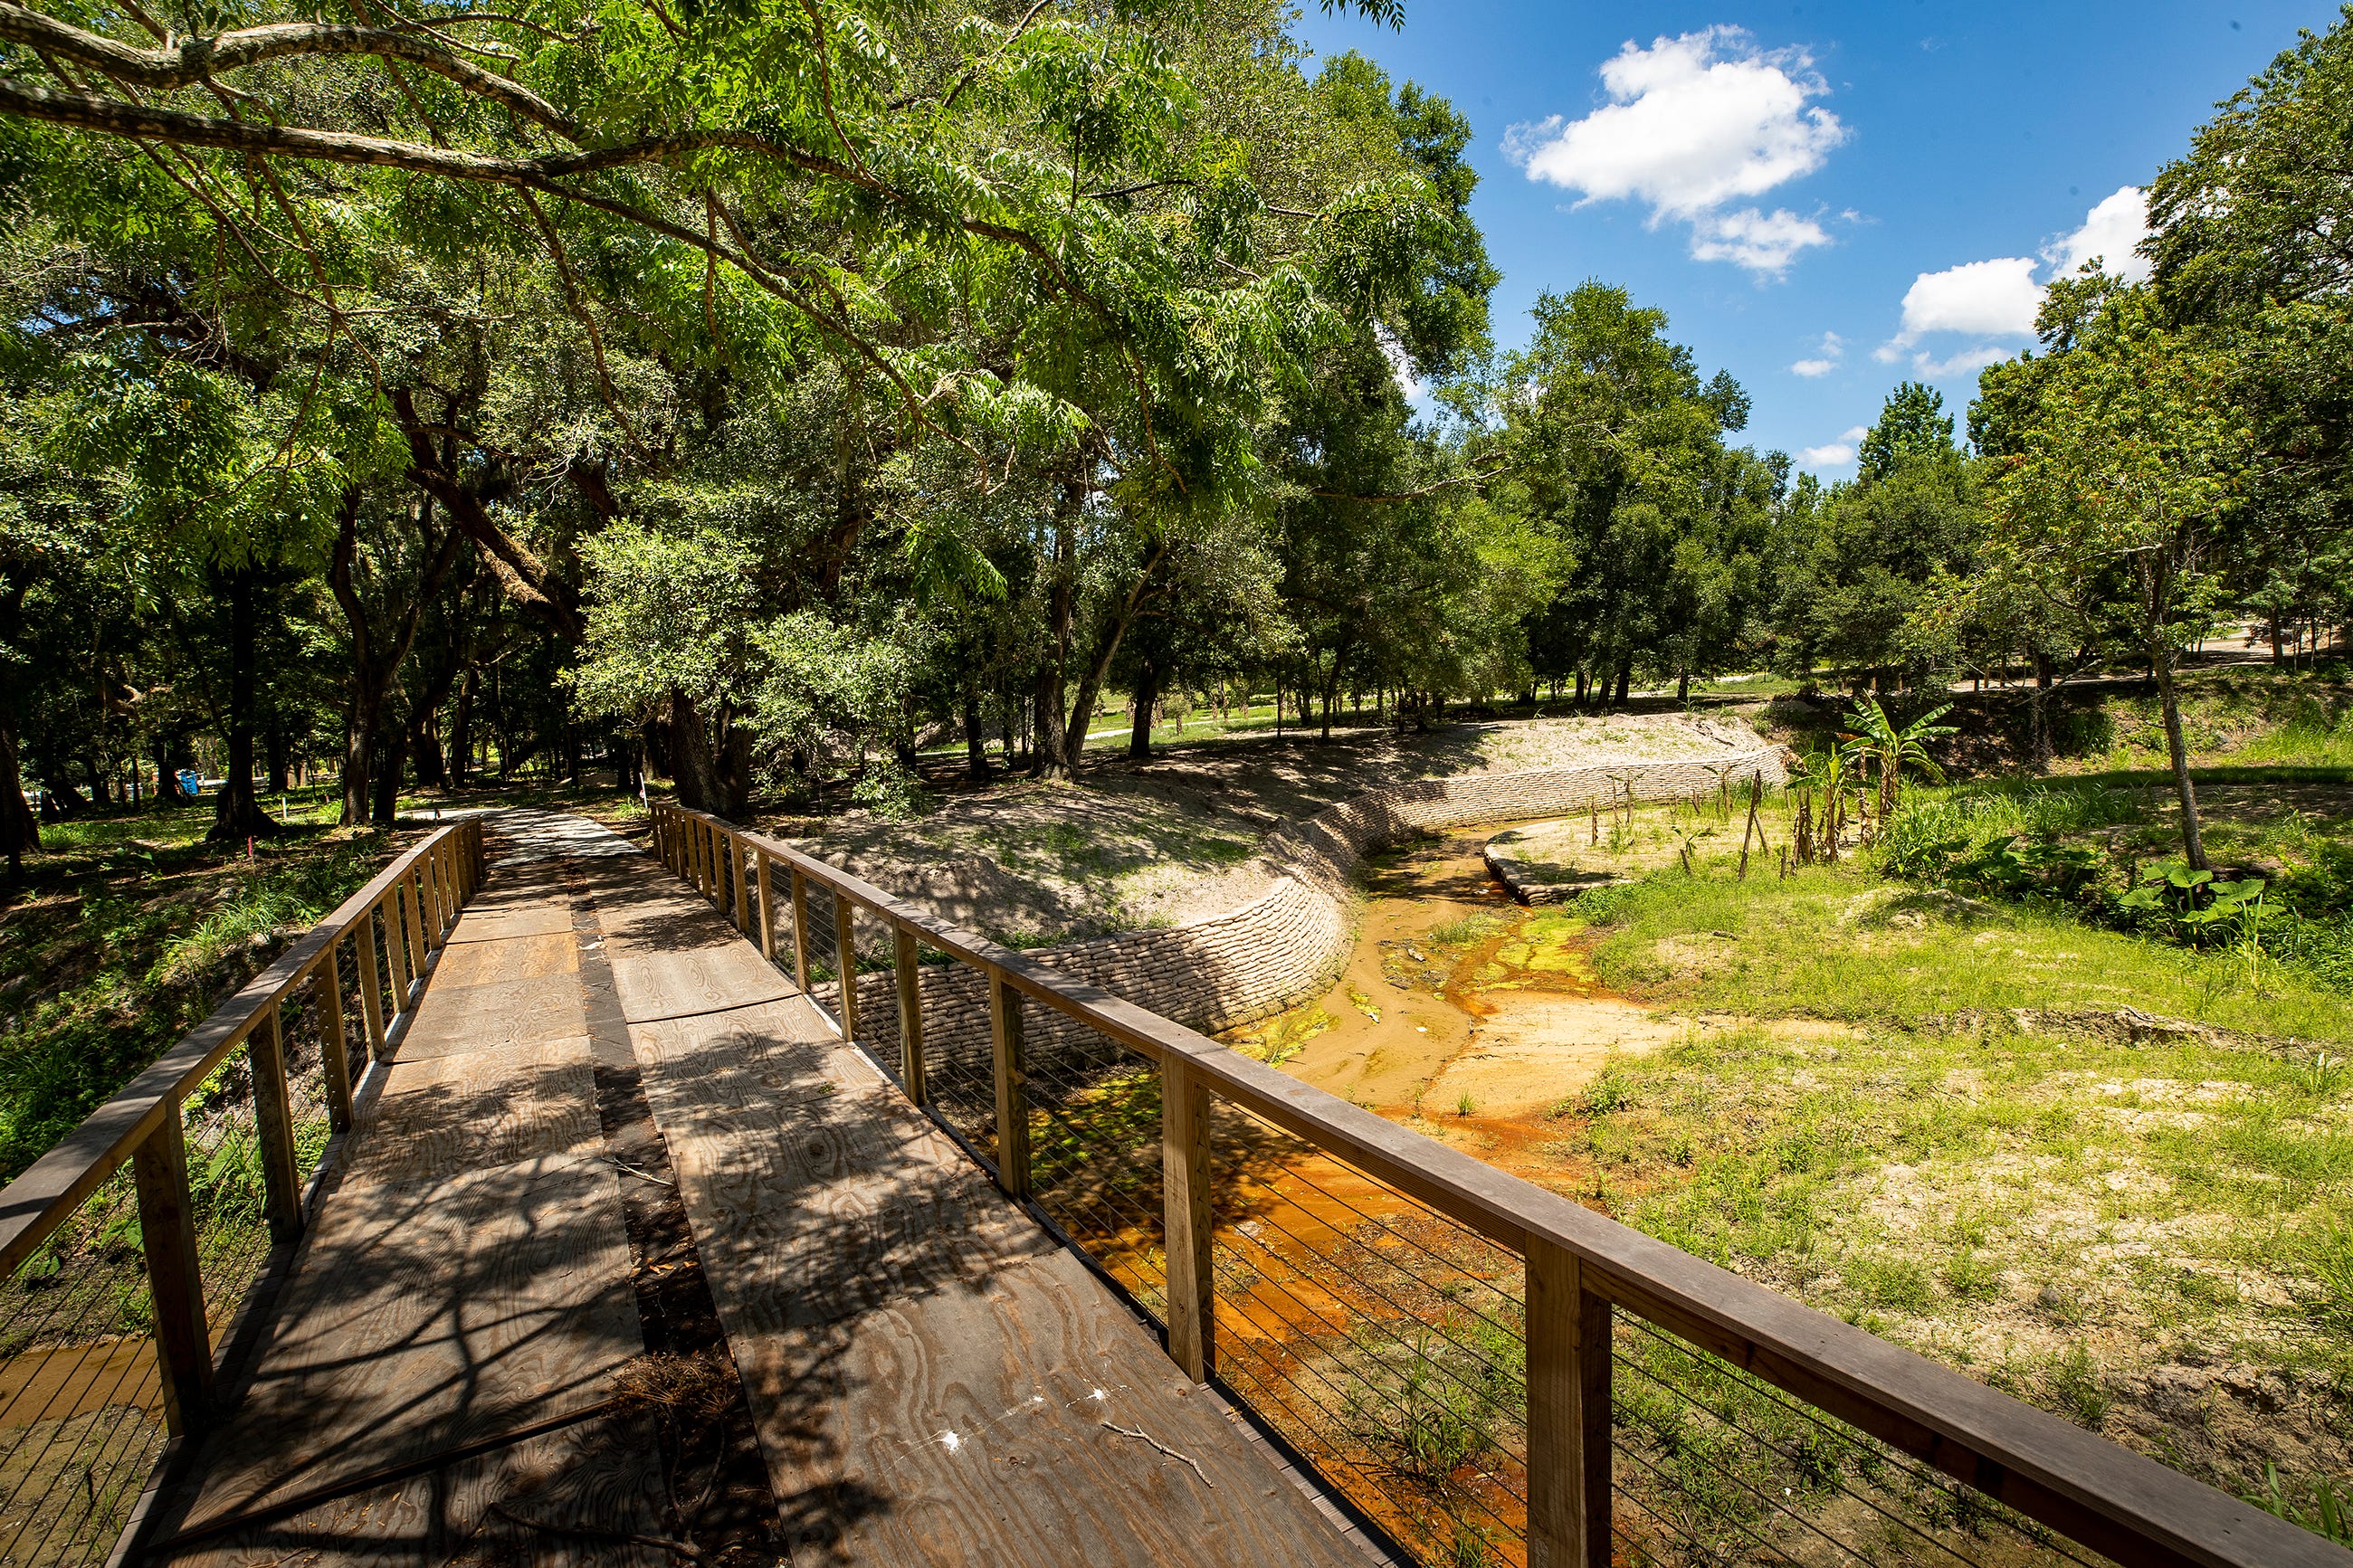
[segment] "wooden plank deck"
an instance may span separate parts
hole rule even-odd
[[[841,1563],[1274,1563],[1361,1568],[1366,1556],[1102,1285],[989,1182],[720,916],[645,855],[581,818],[509,813],[491,878],[458,925],[398,1054],[364,1109],[361,1134],[298,1253],[234,1415],[203,1447],[157,1532],[164,1558],[246,1568],[285,1563],[659,1564],[664,1478],[643,1416],[605,1410],[616,1373],[644,1352],[619,1183],[633,1167],[612,1152],[598,1109],[597,1063],[625,1032],[750,1409],[784,1532],[772,1561]],[[1143,1430],[1189,1464],[1110,1429]],[[290,1518],[238,1519],[319,1497]]]

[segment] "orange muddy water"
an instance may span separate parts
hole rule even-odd
[[[1471,1142],[1483,1157],[1509,1167],[1552,1109],[1576,1098],[1616,1052],[1644,1053],[1682,1037],[1689,1022],[1666,1019],[1599,986],[1589,963],[1592,935],[1572,906],[1532,909],[1517,905],[1488,869],[1482,848],[1504,826],[1490,824],[1419,841],[1378,858],[1367,868],[1363,923],[1343,972],[1325,996],[1229,1037],[1295,1076],[1391,1117],[1421,1119],[1440,1133],[1477,1131]]]

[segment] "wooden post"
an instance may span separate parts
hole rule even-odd
[[[759,940],[764,957],[773,963],[776,956],[773,865],[767,851],[754,848],[754,891],[759,924]]]
[[[438,951],[442,944],[446,930],[446,900],[440,868],[440,846],[428,846],[418,864],[420,903],[427,952]]]
[[[913,930],[902,926],[895,930],[894,974],[896,983],[903,1090],[912,1103],[920,1108],[927,1101],[921,1006],[918,944]]]
[[[809,929],[806,877],[797,865],[791,871],[790,900],[794,924],[793,940],[796,982],[799,990],[806,994],[809,987]]]
[[[1028,1111],[1023,1080],[1024,1062],[1022,1000],[998,970],[989,970],[989,993],[997,1119],[997,1185],[1009,1196],[1018,1198],[1029,1194],[1029,1180]]]
[[[421,923],[422,918],[420,892],[416,876],[404,876],[400,882],[403,915],[407,935],[412,984],[423,976],[428,951],[423,942]],[[414,1004],[405,989],[402,1010],[406,1012]]]
[[[1212,1268],[1211,1152],[1209,1139],[1210,1093],[1184,1057],[1171,1049],[1162,1058],[1162,1150],[1167,1294],[1167,1353],[1195,1384],[1206,1382],[1214,1363],[1214,1279]]]
[[[837,966],[839,976],[839,1015],[844,1042],[854,1042],[857,1037],[856,949],[853,925],[855,906],[837,889],[834,893],[837,957]]]
[[[207,1424],[215,1375],[188,1184],[181,1108],[176,1100],[166,1103],[163,1123],[133,1150],[132,1161],[142,1237],[153,1300],[155,1345],[167,1433],[177,1436],[198,1432]]]
[[[385,948],[389,960],[394,988],[390,1017],[396,1017],[407,1010],[412,973],[406,941],[402,890],[396,883],[379,904],[384,919]]]
[[[715,829],[707,821],[698,821],[700,888],[706,899],[715,901],[717,886]]]
[[[318,1010],[322,1041],[322,1070],[331,1131],[338,1133],[349,1131],[353,1123],[353,1107],[338,948],[331,943],[319,968],[313,971],[313,999]]]
[[[279,1007],[274,1001],[266,1007],[249,1042],[252,1088],[265,1190],[265,1205],[273,1241],[289,1244],[298,1238],[302,1229],[301,1197]]]
[[[1531,1237],[1526,1256],[1527,1428],[1528,1490],[1527,1538],[1529,1568],[1609,1568],[1610,1562],[1611,1450],[1611,1337],[1609,1304],[1584,1286],[1582,1262],[1574,1253]]]
[[[354,929],[362,1012],[370,1061],[381,1058],[385,1042],[385,1025],[382,1014],[382,990],[376,950],[376,914],[373,909],[364,911]]]
[[[739,931],[749,935],[751,929],[750,886],[744,871],[745,858],[744,847],[739,839],[729,837],[729,866],[734,883],[735,924]]]

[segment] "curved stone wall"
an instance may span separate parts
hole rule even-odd
[[[1323,994],[1343,964],[1353,938],[1353,877],[1365,857],[1425,831],[1570,815],[1619,796],[1630,784],[1638,799],[1680,799],[1759,773],[1770,786],[1786,782],[1784,751],[1767,746],[1729,755],[1479,774],[1420,781],[1367,791],[1270,835],[1260,857],[1275,876],[1271,889],[1237,910],[1169,928],[1140,931],[1042,951],[1037,956],[1064,973],[1189,1026],[1211,1033],[1254,1021]],[[926,966],[921,973],[927,1057],[943,1086],[956,1062],[986,1073],[991,1046],[983,976],[962,964]],[[859,978],[860,1037],[886,1066],[896,1067],[898,1032],[893,976],[879,973]],[[1082,1029],[1057,1016],[1032,1019],[1029,1036],[1033,1054]]]

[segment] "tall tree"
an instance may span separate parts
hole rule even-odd
[[[2030,416],[2010,432],[2016,451],[2002,459],[1989,498],[1987,562],[1992,572],[2024,584],[2088,626],[2103,630],[2116,651],[2146,660],[2156,682],[2180,814],[2183,851],[2191,868],[2204,868],[2206,857],[2181,722],[2177,671],[2181,652],[2211,626],[2224,583],[2218,570],[2255,452],[2228,353],[2210,335],[2169,325],[2149,288],[2123,285],[2102,280],[2093,310],[2081,313],[2082,293],[2045,307],[2046,341],[2057,342],[2063,312],[2067,343],[2046,357]]]

